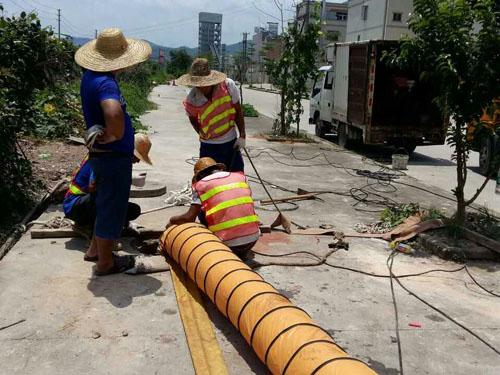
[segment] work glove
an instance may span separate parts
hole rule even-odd
[[[242,149],[246,147],[246,139],[242,137],[239,137],[236,141],[234,145],[234,149]]]
[[[96,139],[104,134],[104,127],[100,125],[94,125],[85,132],[84,137],[85,143],[88,149],[91,149],[96,141]]]

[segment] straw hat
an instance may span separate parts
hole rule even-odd
[[[136,133],[134,139],[134,156],[140,160],[152,166],[152,162],[149,156],[149,152],[151,148],[152,144],[149,138],[146,134]]]
[[[183,75],[176,80],[177,84],[186,86],[199,87],[203,87],[212,86],[220,83],[226,80],[227,76],[223,73],[215,70],[210,70],[208,60],[204,58],[196,58],[193,62],[190,69],[189,73]]]
[[[121,30],[116,28],[109,28],[101,31],[97,38],[87,43],[78,49],[75,55],[75,60],[77,64],[92,71],[101,72],[109,72],[133,66],[149,59],[152,52],[151,47],[148,42],[140,40],[125,38]]]
[[[194,167],[194,172],[193,183],[197,182],[199,180],[199,176],[203,171],[207,171],[209,169],[220,169],[225,170],[226,166],[222,163],[218,163],[213,159],[209,157],[204,157],[199,159],[196,163]]]

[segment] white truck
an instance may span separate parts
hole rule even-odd
[[[412,153],[417,145],[444,144],[446,131],[444,118],[432,101],[432,87],[423,83],[418,80],[418,72],[403,71],[388,65],[383,59],[384,53],[397,49],[400,44],[396,41],[368,41],[362,42],[337,43],[328,45],[326,50],[327,60],[331,65],[321,67],[311,95],[309,122],[315,125],[315,135],[322,137],[329,133],[337,133],[339,146],[348,147],[354,143],[403,146]]]

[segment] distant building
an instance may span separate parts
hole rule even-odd
[[[350,0],[348,3],[348,9],[349,17],[347,27],[347,41],[378,40],[398,40],[407,35],[412,35],[408,28],[408,20],[413,8],[413,0]]]
[[[348,19],[348,11],[347,2],[342,3],[307,0],[304,0],[297,4],[296,14],[299,27],[307,20],[308,3],[309,1],[309,21],[314,17],[321,18],[324,22],[322,29],[324,36],[322,39],[322,44],[337,41],[345,41]],[[325,4],[325,8],[323,11],[323,4]]]
[[[254,33],[251,44],[251,54],[249,54],[250,62],[247,71],[248,81],[252,83],[257,82],[264,83],[268,83],[268,78],[265,72],[265,61],[270,50],[275,48],[275,42],[278,38],[279,31],[279,27],[278,23],[272,22],[267,22],[267,28],[259,27],[254,27]]]
[[[200,56],[213,55],[217,65],[216,68],[221,69],[223,59],[222,54],[221,32],[222,26],[222,14],[215,13],[199,12],[199,31],[198,54]]]
[[[267,42],[278,37],[278,23],[268,22],[268,26],[267,29],[263,27],[254,27],[254,34],[252,38],[253,53],[250,57],[253,62],[258,62],[262,53],[262,49],[263,49]]]

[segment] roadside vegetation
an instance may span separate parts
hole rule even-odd
[[[244,116],[247,117],[258,117],[259,115],[258,111],[255,109],[253,105],[246,103],[244,103],[242,107],[243,107]]]
[[[317,10],[311,10],[312,17],[309,22],[305,22],[300,25],[292,22],[283,33],[282,48],[281,56],[275,60],[266,60],[266,68],[270,77],[271,83],[280,89],[281,104],[278,116],[274,123],[273,132],[277,135],[288,137],[293,136],[299,137],[300,131],[299,127],[300,117],[304,110],[301,100],[308,95],[309,88],[307,84],[308,80],[316,78],[316,62],[319,55],[319,40],[322,34],[321,29],[321,22],[317,16],[321,13]],[[319,7],[321,3],[313,2],[310,7]],[[296,132],[290,132],[291,125],[296,125]]]
[[[453,158],[457,166],[457,185],[453,192],[457,200],[456,212],[454,216],[455,224],[460,226],[467,222],[467,208],[474,202],[498,167],[498,160],[494,161],[488,176],[472,198],[466,199],[464,193],[468,170],[467,164],[472,145],[467,136],[467,128],[474,122],[481,123],[480,117],[484,109],[491,106],[493,99],[500,97],[500,11],[499,2],[494,0],[479,0],[475,1],[463,0],[415,0],[413,12],[409,22],[409,29],[414,32],[415,37],[403,40],[400,53],[393,56],[393,62],[405,68],[414,68],[420,72],[421,79],[431,82],[436,89],[437,96],[433,99],[443,112],[449,116],[447,143],[454,148]],[[482,127],[476,128],[480,132]]]
[[[79,93],[81,70],[74,62],[74,54],[77,48],[70,41],[57,39],[52,31],[42,26],[36,14],[23,12],[18,15],[8,17],[0,16],[0,161],[0,205],[2,209],[0,216],[0,244],[3,238],[32,206],[47,187],[38,178],[41,173],[34,173],[32,162],[34,154],[42,159],[51,155],[33,153],[33,145],[45,144],[49,141],[57,141],[60,145],[69,135],[83,136],[84,126]],[[180,56],[172,66],[168,63],[162,66],[155,62],[148,62],[120,75],[118,79],[136,130],[145,129],[139,121],[139,115],[155,107],[147,98],[154,85],[165,83],[172,79],[191,63],[181,51]],[[80,156],[75,156],[74,165],[78,162]],[[0,14],[4,10],[0,4]]]

